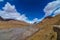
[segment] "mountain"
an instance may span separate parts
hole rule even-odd
[[[0,15],[0,21],[6,21],[15,20],[13,19],[3,19]]]
[[[1,16],[0,19],[0,29],[5,28],[10,28],[21,27],[29,26],[32,25],[23,21],[20,21],[12,19],[3,19]]]
[[[60,40],[60,15],[58,15],[54,17],[47,16],[49,17],[47,17],[43,20],[42,21],[42,22],[35,24],[30,24],[23,21],[21,21],[10,19],[2,19],[4,18],[0,17],[0,40]]]
[[[0,15],[0,21],[3,21],[4,20]]]
[[[60,40],[60,15],[58,15],[54,17],[46,17],[42,22],[35,25],[35,27],[40,28],[42,28],[32,36],[26,40]],[[54,26],[54,25],[58,25],[59,26]]]

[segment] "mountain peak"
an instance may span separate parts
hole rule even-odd
[[[15,20],[13,19],[3,19],[0,15],[0,21],[6,21]]]

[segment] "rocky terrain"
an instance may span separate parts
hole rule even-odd
[[[32,35],[37,31],[40,29],[38,28],[37,28],[33,26],[35,24],[31,24],[21,21],[10,19],[3,19],[1,16],[0,18],[0,40],[24,40],[28,37]]]
[[[31,24],[25,22],[12,19],[3,19],[1,16],[0,19],[0,29],[5,28],[3,29],[8,28],[14,28],[19,27],[20,28],[21,27],[30,26]]]
[[[60,25],[59,27],[60,23],[60,15],[58,15],[54,17],[49,17],[45,18],[42,22],[37,24],[36,26],[43,29],[40,30],[35,34],[29,38],[27,39],[30,40],[60,40]],[[56,27],[56,25],[57,25],[57,26]]]
[[[59,27],[60,23],[60,15],[58,15],[54,17],[47,17],[41,22],[37,24],[29,24],[25,22],[21,21],[19,21],[11,19],[2,19],[4,18],[0,17],[0,40],[60,40],[60,25]]]

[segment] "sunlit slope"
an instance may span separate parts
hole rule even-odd
[[[58,15],[52,18],[48,18],[48,17],[42,21],[43,22],[36,24],[38,25],[34,25],[38,27],[39,28],[43,28],[37,32],[29,38],[26,40],[57,40],[57,32],[56,32],[52,29],[54,28],[53,25],[60,23],[60,15]]]
[[[57,32],[56,32],[53,30],[54,26],[53,25],[59,24],[60,26],[60,15],[57,15],[57,16],[50,18],[48,17],[44,19],[41,23],[35,24],[30,24],[22,21],[12,20],[8,21],[4,21],[0,20],[0,29],[4,29],[7,28],[5,29],[12,28],[23,28],[21,27],[25,28],[23,27],[28,27],[27,29],[28,31],[25,32],[31,31],[29,29],[31,29],[33,32],[32,28],[37,29],[39,30],[37,32],[36,30],[34,34],[29,36],[29,37],[26,38],[26,40],[57,40]],[[30,25],[32,27],[30,28],[29,28]],[[27,33],[26,32],[26,34],[27,34]],[[18,37],[18,39],[19,39],[19,38]]]
[[[31,25],[32,24],[29,24],[25,22],[21,21],[12,20],[10,21],[0,21],[0,29],[3,28],[12,28],[19,27],[23,27]]]

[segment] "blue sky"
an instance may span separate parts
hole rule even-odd
[[[35,18],[39,18],[39,19],[44,16],[45,13],[44,13],[43,9],[47,4],[48,3],[52,1],[53,0],[44,0],[46,1],[42,0],[5,0],[2,2],[0,2],[0,10],[6,3],[7,2],[8,2],[12,4],[13,6],[14,4],[18,12],[22,13],[20,14],[24,14],[30,19],[28,20],[33,20]]]
[[[28,22],[26,23],[31,23],[38,22],[42,21],[45,17],[50,16],[54,16],[60,13],[60,0],[0,0],[0,16],[5,19],[12,19]],[[53,5],[53,6],[52,7],[52,5]]]

